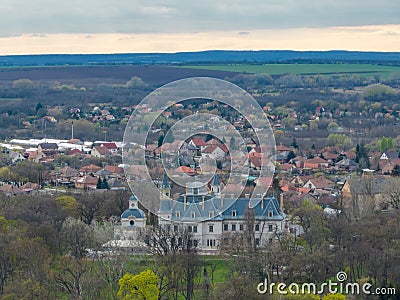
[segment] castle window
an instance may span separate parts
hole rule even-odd
[[[231,226],[232,230],[232,231],[236,231],[236,224],[232,224],[232,228]]]
[[[192,232],[192,226],[188,226],[188,232]]]
[[[214,226],[213,225],[209,225],[209,232],[212,232],[210,233],[214,232]]]
[[[178,230],[178,226],[176,225],[174,225],[174,232],[177,232]]]
[[[223,227],[223,229],[224,231],[228,231],[228,224],[224,224]]]
[[[129,224],[130,222],[130,226],[133,226],[134,224],[134,220],[130,220]]]
[[[255,231],[259,231],[260,230],[260,226],[261,225],[257,224],[255,226]]]
[[[273,231],[273,225],[269,224],[268,227],[268,231],[271,232]]]
[[[239,230],[242,231],[244,230],[244,228],[243,224],[240,224],[239,226]]]
[[[196,233],[197,233],[197,226],[195,226],[197,225],[193,226],[193,232]]]

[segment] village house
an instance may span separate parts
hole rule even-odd
[[[206,157],[206,158],[210,157],[216,159],[216,160],[220,160],[224,158],[226,156],[227,152],[218,145],[212,144],[214,145],[209,145],[202,150],[201,151],[202,157]]]
[[[312,190],[312,192],[321,194],[326,193],[330,193],[334,187],[335,183],[332,181],[328,179],[323,176],[320,176],[316,178],[311,178],[304,184],[303,188],[308,188]]]
[[[305,160],[304,164],[304,168],[306,168],[316,170],[327,168],[329,167],[329,162],[322,158],[317,156],[313,158]]]
[[[111,155],[111,152],[107,147],[103,146],[95,146],[91,151],[91,155],[94,157],[100,158],[103,157],[107,157]]]
[[[55,143],[40,143],[37,148],[38,154],[42,154],[45,156],[52,156],[58,153],[58,145]]]

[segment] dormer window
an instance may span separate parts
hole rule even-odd
[[[175,214],[177,218],[180,218],[180,211],[176,211],[176,213]]]
[[[195,218],[195,212],[191,212],[191,218]]]
[[[269,218],[273,217],[273,212],[274,211],[270,210],[268,212],[268,217],[271,217]]]
[[[209,211],[209,218],[213,218],[214,216],[214,212],[213,211]]]
[[[232,210],[232,217],[236,217],[237,215],[237,211],[236,210]]]

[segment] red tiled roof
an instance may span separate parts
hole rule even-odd
[[[110,149],[104,146],[95,146],[94,149],[101,155],[107,155],[111,154],[110,150],[108,150]]]
[[[93,173],[98,171],[102,169],[100,167],[93,164],[89,164],[91,165],[84,166],[78,171],[82,172]]]
[[[192,138],[191,140],[194,145],[198,147],[201,146],[206,146],[207,144],[204,139],[200,138]]]
[[[112,173],[114,173],[123,174],[124,172],[123,168],[116,166],[108,166],[110,165],[106,166],[105,165],[104,170],[111,172]]]
[[[102,143],[101,146],[103,146],[110,150],[115,149],[117,149],[117,145],[115,143],[111,142],[104,142],[106,143]]]
[[[306,160],[306,163],[317,164],[323,163],[327,163],[328,162],[324,159],[321,159],[323,158],[316,156],[318,157],[316,157],[309,159]]]
[[[290,151],[291,149],[281,144],[277,146],[276,145],[276,150],[279,152]]]

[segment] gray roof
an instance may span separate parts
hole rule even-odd
[[[214,186],[218,186],[220,185],[220,181],[218,173],[217,175],[216,173],[213,177],[212,181],[212,185]]]
[[[166,172],[165,170],[163,175],[162,182],[162,188],[165,189],[169,189],[168,177],[166,173]]]
[[[136,218],[144,218],[145,216],[144,212],[142,210],[138,209],[126,209],[121,216],[121,219],[129,218],[130,216],[134,216]]]
[[[39,146],[43,149],[58,149],[58,145],[55,143],[42,143],[37,146]]]
[[[183,194],[176,200],[161,200],[159,213],[172,213],[171,220],[174,221],[202,221],[210,219],[213,220],[231,220],[235,219],[239,220],[245,218],[246,210],[249,207],[255,210],[255,220],[283,220],[285,215],[280,213],[279,203],[275,197],[267,197],[263,199],[264,203],[262,204],[262,198],[255,198],[251,199],[247,198],[232,199],[228,198],[221,199],[221,196],[213,197],[210,195],[206,195],[203,203],[203,197],[200,195],[191,195],[186,197],[186,207],[185,207]],[[212,213],[213,217],[210,217],[210,212]],[[235,214],[231,212],[235,210]]]

